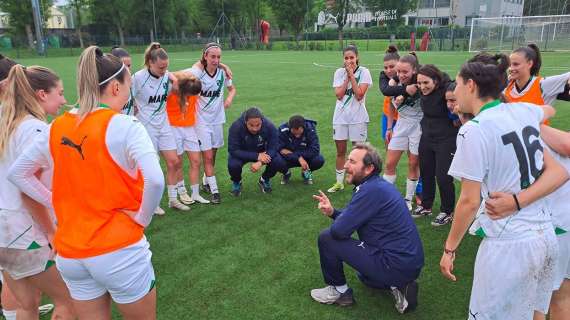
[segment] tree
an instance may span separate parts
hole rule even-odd
[[[290,32],[295,35],[296,42],[300,41],[300,36],[305,24],[307,14],[313,6],[313,1],[305,0],[270,0],[269,4],[276,18],[279,25],[285,25]]]
[[[94,22],[105,23],[111,25],[116,29],[120,42],[121,47],[125,45],[124,36],[125,28],[128,22],[128,18],[133,19],[132,10],[138,6],[138,1],[134,0],[90,0],[90,7]],[[145,21],[144,19],[139,21]]]
[[[0,10],[8,14],[9,16],[9,25],[15,35],[27,35],[29,48],[34,48],[33,31],[34,21],[31,1],[27,0],[2,0],[0,3]],[[49,8],[53,5],[53,0],[39,1],[43,20],[42,22],[44,25],[50,15]],[[37,39],[37,41],[43,41],[43,39]]]
[[[75,26],[76,34],[79,40],[81,49],[82,48],[84,48],[84,44],[82,35],[81,31],[82,21],[82,10],[87,6],[88,2],[88,0],[70,0],[71,9],[72,9],[75,15]]]
[[[343,46],[343,30],[346,23],[347,17],[349,13],[353,13],[357,11],[361,6],[362,0],[326,0],[326,4],[327,8],[333,16],[336,16],[338,35],[339,44],[342,49]]]

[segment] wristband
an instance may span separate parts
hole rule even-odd
[[[454,250],[448,249],[447,250],[446,243],[444,243],[444,253],[452,256],[456,256],[455,255],[457,249]]]
[[[385,130],[390,131],[394,130],[392,129],[394,128],[388,128]]]
[[[513,194],[513,198],[515,202],[518,212],[519,211],[521,210],[520,204],[516,195],[517,194]]]

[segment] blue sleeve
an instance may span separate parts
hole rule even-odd
[[[353,233],[370,219],[374,214],[378,207],[378,205],[374,203],[374,196],[370,195],[366,190],[361,190],[356,192],[348,205],[336,219],[330,228],[332,237],[339,240],[350,238]]]
[[[453,121],[458,120],[459,120],[459,116],[449,111],[448,112],[448,118]]]
[[[228,135],[228,151],[231,156],[235,158],[243,160],[252,162],[257,161],[258,155],[257,153],[241,149],[241,141],[242,139],[240,129],[238,124],[234,123],[230,128]]]
[[[279,152],[283,149],[287,149],[294,152],[291,153],[291,154],[284,155],[283,158],[290,161],[294,161],[298,160],[299,155],[293,150],[289,147],[288,132],[290,131],[283,132],[280,127],[278,131],[278,137],[279,143],[278,152]]]
[[[319,155],[320,151],[320,145],[319,143],[318,136],[315,129],[311,129],[307,134],[307,142],[308,144],[306,150],[305,150],[300,154],[306,159],[310,159],[315,157]]]
[[[267,132],[267,152],[271,158],[273,158],[277,156],[279,152],[279,144],[278,133],[276,128],[272,123],[268,121]]]

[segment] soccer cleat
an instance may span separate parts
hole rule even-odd
[[[186,193],[181,193],[180,195],[179,193],[179,198],[182,203],[186,205],[190,205],[194,203],[195,201],[196,200],[192,197],[191,197]]]
[[[408,209],[408,211],[412,212],[413,210],[413,208],[411,200],[405,199],[406,205]]]
[[[280,184],[281,183],[283,185],[289,184],[291,176],[292,175],[290,171],[287,171],[287,173],[283,174],[281,180]]]
[[[209,185],[207,184],[203,184],[201,187],[201,191],[202,191],[207,194],[211,194],[211,190]]]
[[[189,211],[190,209],[191,208],[187,206],[182,203],[177,199],[175,200],[170,200],[169,203],[169,208],[178,209],[176,210],[185,211]]]
[[[242,187],[241,182],[232,182],[232,189],[231,191],[232,195],[236,196],[236,197],[240,196]]]
[[[345,293],[341,293],[333,286],[328,286],[323,288],[311,290],[311,297],[316,301],[325,304],[336,304],[340,306],[349,306],[355,303],[353,296],[353,291],[349,287]]]
[[[392,293],[395,299],[395,306],[398,312],[402,314],[415,309],[417,307],[418,301],[417,302],[419,287],[416,281],[412,281],[403,287],[391,287]]]
[[[210,203],[215,204],[220,204],[221,202],[221,197],[220,193],[213,193],[211,196],[211,198]]]
[[[203,204],[209,204],[210,202],[210,201],[202,197],[202,196],[198,194],[196,195],[192,195],[192,203],[197,202]]]
[[[155,215],[161,215],[159,216],[165,215],[166,212],[160,207],[160,206],[156,208],[154,212]]]
[[[38,308],[39,315],[46,315],[50,313],[54,308],[54,305],[52,304],[44,304]]]
[[[340,191],[344,189],[344,184],[336,182],[332,187],[331,187],[326,191],[329,193],[334,193]]]
[[[431,223],[432,226],[442,226],[452,222],[453,218],[453,213],[451,213],[441,212]]]
[[[308,185],[312,185],[313,183],[313,176],[311,171],[309,170],[307,170],[302,172],[302,175],[304,183]]]
[[[430,208],[424,208],[423,206],[419,206],[413,211],[412,216],[414,218],[419,218],[431,215],[432,213],[432,209]]]
[[[260,178],[258,181],[258,184],[262,193],[271,193],[272,191],[271,183],[269,179],[265,180],[261,177]]]

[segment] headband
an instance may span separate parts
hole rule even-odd
[[[221,48],[218,44],[215,44],[211,45],[204,49],[203,54],[206,54],[208,51],[209,50],[213,48],[218,48],[222,49]]]
[[[99,83],[99,87],[100,86],[108,82],[114,78],[118,75],[124,70],[125,66],[124,62],[122,65],[117,72],[116,72],[105,80]]]

